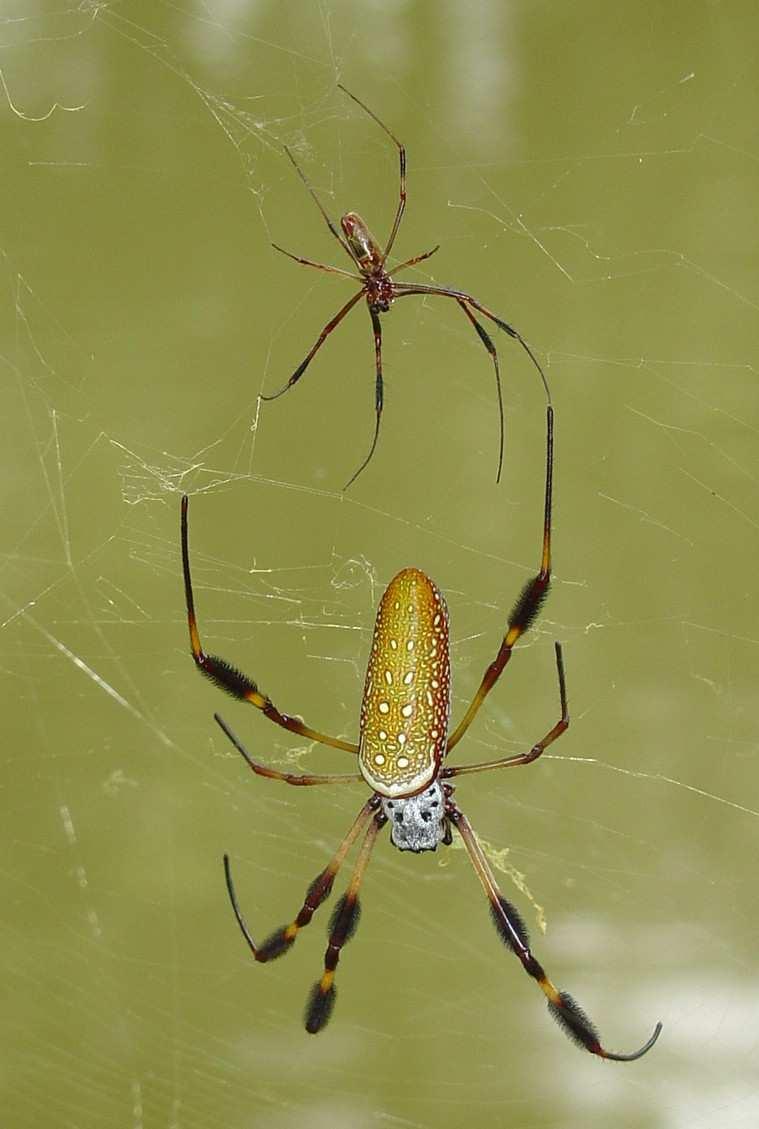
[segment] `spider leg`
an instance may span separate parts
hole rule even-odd
[[[450,288],[421,285],[394,284],[395,298],[411,294],[423,294],[449,297],[466,303],[492,321],[501,329],[518,342],[527,354],[538,372],[546,395],[547,403],[551,404],[551,395],[547,379],[542,368],[530,346],[517,330],[480,303],[470,295],[464,292]]]
[[[335,273],[359,282],[363,281],[362,277],[358,275],[330,265],[322,264],[294,254],[288,251],[274,242],[270,245],[279,252],[300,264],[305,265],[331,273]]]
[[[188,512],[189,500],[185,494],[181,504],[181,541],[185,594],[192,655],[198,669],[219,687],[238,699],[248,701],[272,721],[283,728],[311,740],[353,753],[358,753],[358,745],[326,735],[311,728],[298,718],[280,713],[269,697],[261,692],[254,681],[222,658],[207,654],[203,650],[197,625],[189,556]]]
[[[267,778],[281,781],[293,786],[309,786],[325,784],[356,782],[362,781],[363,777],[359,774],[326,774],[318,775],[282,772],[254,760],[230,728],[218,713],[214,713],[214,719],[254,773]]]
[[[284,146],[285,151],[299,176],[321,213],[330,231],[347,253],[354,265],[358,265],[355,257],[348,243],[344,240],[326,211],[312,186],[304,173],[298,164],[290,149],[286,146]]]
[[[372,442],[368,453],[364,460],[342,489],[347,490],[369,463],[374,453],[377,444],[383,408],[384,394],[383,390],[382,361],[381,347],[382,341],[381,326],[379,316],[374,310],[370,309],[370,315],[372,320],[375,349],[375,427]]]
[[[569,715],[561,644],[557,642],[555,648],[561,707],[561,717],[548,733],[527,752],[492,761],[462,766],[445,767],[440,774],[443,779],[497,768],[530,764],[541,756],[545,750],[569,728]]]
[[[381,260],[383,266],[393,246],[406,205],[406,153],[404,145],[400,142],[380,118],[363,102],[339,82],[338,87],[364,110],[380,127],[394,143],[398,147],[399,157],[400,185],[399,192],[399,200],[393,226]]]
[[[499,454],[496,483],[500,483],[503,461],[504,439],[504,418],[502,392],[499,363],[496,349],[491,338],[482,325],[474,316],[465,302],[460,299],[456,300],[475,329],[486,349],[490,355],[494,365],[499,415]]]
[[[553,452],[553,407],[549,404],[546,410],[546,460],[543,535],[539,570],[535,577],[526,583],[509,617],[507,629],[495,658],[486,669],[477,692],[460,722],[448,739],[447,751],[453,748],[463,736],[510,659],[516,642],[529,628],[537,616],[549,589],[551,564],[551,531]]]
[[[270,401],[277,399],[298,382],[313,358],[326,339],[355,305],[365,292],[362,288],[352,297],[324,327],[312,348],[283,387],[273,394],[265,395],[261,394],[261,400]]]
[[[241,931],[255,959],[260,962],[266,962],[282,955],[292,946],[299,930],[309,924],[316,910],[330,895],[335,878],[348,852],[378,806],[378,802],[373,795],[361,809],[328,865],[321,871],[308,887],[302,907],[291,923],[276,930],[260,945],[256,944],[248,928],[238,902],[232,880],[229,856],[224,854],[224,866],[227,889],[235,916]]]
[[[473,867],[489,900],[493,922],[503,942],[520,960],[525,970],[537,983],[547,998],[549,1011],[571,1039],[591,1053],[603,1058],[616,1061],[632,1061],[643,1056],[656,1042],[662,1027],[661,1023],[657,1023],[649,1040],[636,1051],[626,1054],[609,1052],[602,1046],[599,1034],[588,1016],[569,994],[557,989],[530,950],[527,930],[516,908],[503,897],[482,849],[467,818],[450,800],[447,814],[461,836]]]
[[[439,244],[430,250],[415,256],[393,267],[390,273],[394,276],[399,270],[413,266],[429,258],[433,255],[441,248]]]
[[[362,879],[378,833],[387,819],[381,811],[376,811],[367,831],[353,870],[347,891],[339,900],[332,914],[328,943],[324,959],[324,971],[319,981],[314,984],[307,1002],[305,1014],[305,1029],[312,1034],[319,1032],[328,1022],[334,1006],[336,994],[334,979],[342,948],[354,934],[360,917],[360,905],[358,897]]]

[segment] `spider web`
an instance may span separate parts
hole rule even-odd
[[[7,171],[0,242],[5,496],[0,623],[6,692],[3,1103],[10,1126],[453,1128],[485,1120],[501,1129],[673,1129],[756,1124],[756,777],[757,323],[755,203],[758,186],[753,9],[730,4],[666,10],[476,6],[200,3],[25,3],[0,13],[0,86]],[[196,597],[205,643],[254,675],[279,706],[332,733],[354,737],[373,611],[390,576],[410,563],[432,575],[448,598],[453,628],[454,716],[460,716],[498,644],[509,607],[538,560],[545,411],[536,375],[511,341],[498,335],[508,421],[504,482],[496,488],[497,419],[490,361],[455,304],[438,298],[399,303],[384,320],[386,409],[376,458],[346,495],[339,488],[367,452],[372,430],[373,358],[369,321],[360,307],[331,337],[296,390],[261,410],[257,394],[279,388],[348,293],[345,282],[287,263],[269,243],[339,266],[342,256],[281,150],[289,145],[333,215],[357,208],[382,239],[397,204],[397,152],[335,88],[339,80],[365,98],[409,148],[409,206],[396,244],[399,258],[443,244],[416,278],[464,287],[518,327],[546,365],[557,413],[555,583],[551,598],[455,758],[483,760],[526,749],[558,716],[552,641],[564,641],[572,721],[569,733],[529,770],[463,778],[456,794],[494,860],[505,895],[521,907],[549,975],[587,1008],[611,1049],[632,1050],[662,1018],[661,1042],[642,1063],[608,1067],[572,1048],[548,1020],[541,997],[494,934],[478,886],[461,850],[408,859],[380,840],[364,883],[362,925],[341,959],[336,1016],[318,1040],[303,1034],[299,1011],[322,963],[326,908],[283,963],[252,967],[227,905],[219,859],[230,851],[240,898],[256,936],[290,918],[364,799],[363,788],[301,791],[250,778],[211,720],[217,708],[261,760],[318,771],[346,771],[345,754],[300,743],[197,679],[188,656],[179,567],[179,494],[189,492]]]

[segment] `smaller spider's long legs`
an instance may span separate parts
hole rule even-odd
[[[571,1039],[591,1053],[605,1059],[617,1061],[634,1061],[648,1052],[657,1040],[662,1027],[662,1023],[657,1023],[649,1040],[636,1051],[626,1054],[609,1052],[602,1046],[599,1034],[590,1019],[569,993],[557,989],[530,950],[528,933],[515,907],[504,898],[497,885],[491,869],[467,818],[450,800],[447,813],[461,836],[475,871],[489,900],[493,922],[502,940],[518,957],[527,973],[535,980],[547,998],[549,1011]]]
[[[283,772],[254,760],[234,733],[218,713],[214,713],[214,719],[254,773],[267,778],[284,782],[290,785],[299,786],[310,786],[326,784],[360,782],[364,778],[359,774],[326,774],[318,775]]]
[[[277,399],[297,383],[307,368],[314,356],[327,338],[356,304],[363,295],[363,289],[357,292],[338,312],[325,326],[311,349],[304,359],[298,366],[285,385],[276,392],[268,395],[261,394],[261,400],[270,401]]]
[[[354,273],[330,265],[319,263],[297,255],[288,251],[275,243],[270,245],[279,252],[300,264],[308,266],[330,273],[334,273],[346,277],[363,284],[363,277]]]
[[[555,646],[556,661],[559,683],[561,710],[561,717],[548,733],[527,752],[487,762],[482,762],[469,765],[444,767],[440,776],[445,779],[492,769],[529,764],[538,759],[546,749],[569,728],[569,716],[565,677],[561,645],[556,641]]]
[[[494,343],[482,325],[474,316],[467,305],[463,300],[457,299],[459,305],[476,331],[486,349],[490,355],[494,365],[499,415],[499,454],[496,483],[500,483],[503,462],[504,440],[504,417],[502,391],[498,355]]]
[[[329,736],[311,728],[298,718],[281,713],[268,696],[262,693],[255,682],[224,659],[204,652],[198,631],[190,567],[189,550],[188,515],[189,499],[184,495],[181,504],[181,541],[185,595],[192,655],[200,672],[221,688],[237,699],[247,701],[258,709],[270,720],[284,729],[317,742],[353,753],[359,752],[357,744]]]
[[[305,1017],[306,1031],[315,1035],[327,1024],[334,1006],[336,994],[334,979],[342,948],[354,934],[360,917],[360,905],[358,897],[363,875],[367,865],[378,833],[387,819],[381,811],[377,811],[370,824],[353,870],[347,891],[339,900],[332,914],[328,943],[324,959],[324,971],[319,981],[314,984],[306,1006]]]
[[[294,155],[288,147],[284,146],[285,152],[296,170],[298,175],[316,204],[330,231],[346,252],[354,265],[358,265],[355,257],[347,242],[343,238],[326,211],[316,193],[305,174],[300,167],[295,159]]]
[[[309,924],[316,910],[329,897],[337,874],[348,852],[358,836],[363,832],[368,822],[379,805],[379,800],[373,795],[363,806],[329,863],[309,885],[302,907],[291,923],[276,930],[260,945],[255,942],[246,923],[238,902],[232,880],[229,856],[224,854],[224,866],[227,888],[234,913],[241,931],[255,959],[260,962],[266,962],[282,955],[290,949],[300,929]]]
[[[406,205],[406,153],[404,145],[400,142],[380,118],[363,102],[339,82],[338,87],[364,110],[397,146],[399,154],[400,184],[398,205],[391,232],[381,259],[381,265],[385,263],[394,243]]]
[[[384,392],[382,369],[382,334],[379,316],[374,310],[370,309],[370,314],[372,322],[375,348],[375,427],[372,442],[368,453],[363,461],[342,489],[347,490],[370,462],[376,448],[383,410]]]
[[[453,748],[464,734],[479,710],[485,698],[495,684],[511,657],[516,642],[529,628],[537,616],[549,589],[551,565],[551,528],[553,461],[553,408],[548,404],[546,415],[546,460],[543,531],[540,566],[537,575],[526,583],[509,617],[507,629],[496,657],[486,669],[478,689],[464,716],[448,739],[447,751]]]
[[[450,288],[418,284],[400,284],[394,284],[394,297],[398,298],[412,294],[420,294],[435,295],[452,298],[459,301],[463,301],[492,321],[501,329],[518,342],[530,358],[540,377],[545,393],[548,404],[552,403],[549,385],[543,369],[529,345],[517,330],[467,293]]]

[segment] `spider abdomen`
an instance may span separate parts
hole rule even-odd
[[[382,598],[377,614],[361,709],[359,752],[359,767],[370,788],[388,798],[411,796],[425,788],[436,777],[446,747],[448,726],[450,674],[447,606],[437,586],[420,570],[410,568],[402,571],[391,581]]]
[[[340,222],[351,249],[361,269],[366,270],[382,266],[383,260],[382,252],[376,240],[361,217],[356,212],[348,212],[341,217]]]

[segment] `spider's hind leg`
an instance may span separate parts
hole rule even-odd
[[[599,1034],[589,1017],[568,993],[558,990],[530,950],[527,930],[517,910],[501,893],[488,862],[467,818],[453,802],[449,800],[448,815],[461,836],[473,867],[489,900],[492,920],[503,942],[519,959],[528,975],[534,979],[546,997],[549,1011],[572,1040],[591,1053],[602,1058],[617,1061],[632,1061],[645,1055],[658,1039],[662,1025],[657,1023],[652,1034],[645,1044],[631,1053],[618,1053],[607,1051],[601,1043]]]
[[[333,1010],[336,997],[335,975],[342,949],[354,934],[358,924],[361,909],[358,895],[363,877],[378,833],[387,820],[381,810],[375,810],[353,870],[347,891],[339,900],[332,915],[328,943],[324,958],[324,970],[322,976],[313,986],[306,1005],[305,1020],[306,1030],[312,1034],[318,1033],[327,1023]],[[379,803],[379,797],[374,795],[368,804]]]
[[[275,930],[260,944],[255,942],[240,909],[232,879],[229,858],[224,855],[224,865],[227,888],[234,913],[241,931],[256,961],[266,962],[283,955],[290,949],[301,929],[309,924],[316,910],[330,895],[336,876],[351,846],[373,818],[379,806],[379,800],[373,795],[364,805],[329,863],[316,877],[309,886],[301,909],[292,922]]]

